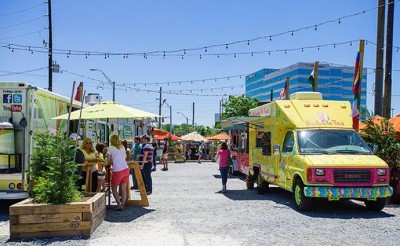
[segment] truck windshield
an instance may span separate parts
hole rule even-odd
[[[301,130],[297,132],[298,144],[299,148],[299,152],[303,154],[371,154],[370,150],[368,146],[358,133],[352,130],[323,129],[314,129],[312,130]]]

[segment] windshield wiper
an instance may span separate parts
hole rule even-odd
[[[314,148],[315,149],[309,149],[300,151],[304,154],[326,154],[331,155],[329,154],[333,154],[335,153],[327,150]]]
[[[363,152],[355,150],[348,149],[345,149],[341,150],[336,150],[333,152],[338,153],[346,153],[357,154],[361,154],[365,155],[366,154],[371,154],[368,152]]]

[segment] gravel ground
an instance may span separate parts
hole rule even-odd
[[[389,205],[381,212],[369,212],[362,203],[350,201],[338,202],[317,201],[313,205],[313,211],[304,213],[295,211],[291,194],[274,186],[266,195],[259,195],[254,191],[246,190],[245,184],[239,177],[231,177],[228,181],[228,192],[224,194],[215,193],[222,187],[219,172],[215,163],[207,162],[200,164],[190,162],[183,164],[170,164],[169,171],[163,172],[158,169],[153,175],[153,194],[149,196],[150,207],[144,208],[129,207],[119,213],[108,208],[105,220],[99,227],[90,239],[77,237],[64,239],[56,238],[51,239],[9,240],[9,224],[7,210],[2,202],[0,217],[0,245],[123,245],[313,245],[399,245],[400,227],[400,210],[398,206]],[[133,199],[139,198],[138,192],[133,192]]]

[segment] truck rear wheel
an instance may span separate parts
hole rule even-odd
[[[295,203],[295,207],[300,211],[305,211],[311,208],[311,198],[305,196],[304,193],[304,186],[303,182],[299,179],[297,178],[295,181],[293,189],[293,194]]]
[[[251,190],[254,189],[254,182],[251,176],[250,175],[246,175],[246,185],[247,189]]]
[[[261,195],[264,194],[269,187],[269,183],[264,182],[262,176],[260,172],[257,177],[257,193]]]
[[[364,202],[367,208],[368,209],[372,211],[376,211],[378,212],[382,210],[385,206],[386,202],[386,199],[384,198],[379,198],[375,201],[364,200],[366,201]]]

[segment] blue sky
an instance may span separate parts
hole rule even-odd
[[[69,97],[73,81],[83,81],[87,93],[100,93],[104,100],[112,100],[112,89],[100,72],[91,72],[90,68],[100,69],[116,83],[116,102],[158,114],[158,88],[163,87],[163,97],[172,108],[173,124],[185,123],[186,119],[178,112],[185,114],[192,122],[192,106],[195,102],[195,124],[212,126],[215,114],[219,112],[219,104],[224,94],[244,94],[244,77],[233,77],[237,75],[249,74],[264,68],[282,68],[298,62],[321,62],[354,66],[358,43],[353,41],[351,46],[347,41],[363,39],[376,43],[377,10],[368,10],[377,6],[377,1],[354,0],[350,1],[341,0],[333,1],[323,0],[301,1],[291,0],[275,1],[257,0],[249,1],[241,0],[219,1],[215,0],[189,1],[180,0],[120,1],[88,0],[82,1],[52,0],[53,28],[53,49],[71,50],[71,55],[54,53],[53,58],[65,72],[53,75],[53,91]],[[47,55],[36,50],[32,52],[2,47],[11,44],[44,48],[43,41],[48,42],[47,6],[43,0],[2,0],[0,4],[0,81],[24,81],[44,88],[48,87],[47,70]],[[374,106],[373,90],[376,46],[367,42],[365,49],[364,66],[368,68],[367,106],[372,111]],[[393,49],[393,68],[392,107],[395,115],[400,113],[400,52]],[[400,47],[399,17],[400,11],[396,2],[395,11],[394,46]],[[322,47],[295,51],[255,54],[259,51],[273,51],[321,45]],[[162,108],[162,115],[169,116],[169,109],[165,104]],[[323,45],[342,42],[347,44],[323,47]],[[150,51],[162,51],[157,55],[150,55]],[[245,42],[258,37],[267,37],[255,41]],[[182,50],[173,54],[163,51]],[[337,19],[357,13],[362,13],[351,17]],[[225,45],[236,41],[244,41],[237,44]],[[211,79],[231,76],[231,79]],[[84,51],[79,55],[75,55],[74,51]],[[330,20],[336,20],[330,23],[318,25]],[[192,52],[189,48],[202,48]],[[105,53],[112,53],[106,60]],[[124,58],[127,53],[137,53],[141,55],[131,54]],[[220,43],[223,46],[209,47]],[[93,55],[98,51],[102,55]]]

